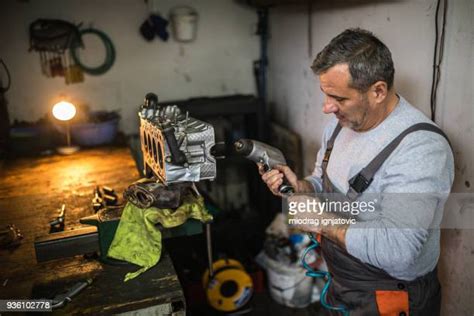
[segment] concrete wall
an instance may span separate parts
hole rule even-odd
[[[449,13],[446,26],[447,30],[446,39],[444,65],[442,69],[442,78],[440,83],[439,104],[439,118],[438,122],[448,134],[453,144],[456,161],[456,175],[454,187],[454,192],[474,192],[474,50],[474,1],[469,0],[450,1]],[[444,291],[444,315],[474,315],[474,310],[473,290],[474,286],[474,271],[465,268],[474,266],[474,229],[466,230],[455,229],[443,231],[442,240],[442,257],[440,261],[440,269]],[[474,212],[474,206],[471,201],[470,212]]]
[[[429,116],[430,108],[430,94],[434,40],[434,18],[436,6],[436,0],[415,0],[411,1],[315,1],[311,15],[312,51],[308,53],[308,11],[306,6],[283,6],[271,10],[270,19],[271,38],[269,48],[269,98],[274,104],[272,111],[276,120],[302,135],[304,155],[304,169],[307,174],[312,171],[324,124],[330,118],[323,114],[321,108],[323,96],[319,89],[319,84],[309,67],[316,54],[336,35],[348,27],[362,27],[373,31],[391,49],[396,69],[395,85],[399,93]],[[474,192],[474,107],[473,100],[474,2],[470,0],[454,0],[449,2],[447,18],[445,51],[438,97],[438,122],[449,136],[453,144],[456,156],[456,175],[454,192]],[[443,232],[442,243],[442,256],[440,260],[440,274],[444,288],[443,315],[472,315],[474,308],[472,297],[474,274],[470,268],[474,262],[474,230],[452,230]]]
[[[183,45],[170,38],[167,43],[156,39],[150,43],[145,41],[137,31],[150,12],[144,0],[138,0],[50,0],[46,1],[38,0],[21,1],[17,0],[7,0],[0,3],[0,56],[5,60],[12,74],[12,88],[7,94],[11,119],[33,121],[44,115],[60,95],[64,95],[74,102],[89,105],[91,109],[120,110],[123,117],[121,128],[128,133],[136,132],[137,127],[136,110],[147,92],[156,92],[162,100],[177,99],[200,96],[212,96],[237,93],[254,94],[255,90],[252,67],[252,61],[258,58],[258,38],[255,34],[257,15],[253,9],[237,4],[231,0],[186,0],[177,2],[170,0],[155,1],[155,7],[166,17],[170,9],[176,5],[190,5],[199,12],[197,41]],[[117,52],[116,61],[110,71],[98,77],[86,75],[85,82],[67,86],[62,78],[46,78],[41,73],[38,53],[29,52],[28,25],[37,18],[57,18],[93,26],[107,33],[113,41]],[[103,53],[98,42],[89,36],[86,43],[90,47],[83,55],[91,63],[100,63]]]

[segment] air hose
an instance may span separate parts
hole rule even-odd
[[[303,267],[307,270],[306,275],[315,278],[321,278],[326,281],[326,282],[321,293],[320,300],[323,307],[330,310],[337,311],[341,313],[345,316],[350,315],[346,307],[342,305],[336,306],[330,305],[327,301],[327,295],[330,285],[332,281],[332,278],[330,273],[326,271],[316,271],[310,267],[306,261],[306,257],[309,252],[314,250],[320,246],[320,243],[314,237],[312,233],[308,233],[311,243],[305,250],[302,257],[302,261]]]
[[[93,67],[89,67],[83,64],[80,60],[78,56],[77,47],[71,48],[71,52],[74,62],[85,72],[91,75],[100,75],[108,71],[112,66],[115,60],[115,49],[113,44],[110,38],[103,32],[93,28],[89,28],[78,31],[81,37],[85,34],[92,34],[98,36],[103,43],[105,47],[106,51],[106,56],[104,61],[101,66]]]

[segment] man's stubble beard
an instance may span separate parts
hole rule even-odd
[[[359,131],[361,127],[365,122],[368,114],[369,108],[369,103],[368,98],[365,94],[361,96],[360,105],[363,110],[361,111],[360,118],[357,118],[353,121],[349,121],[345,124],[342,124],[343,126],[351,129],[355,131]]]

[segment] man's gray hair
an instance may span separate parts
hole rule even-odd
[[[318,54],[311,67],[316,75],[318,75],[325,72],[332,67],[338,64],[347,64],[349,68],[351,79],[350,86],[361,91],[366,91],[373,84],[378,81],[386,81],[389,90],[392,87],[394,78],[394,67],[390,51],[382,42],[369,31],[357,28],[346,30],[331,40],[331,42]]]

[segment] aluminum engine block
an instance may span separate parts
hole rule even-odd
[[[205,122],[189,117],[188,113],[182,113],[178,106],[172,105],[162,107],[158,106],[158,97],[154,94],[150,93],[146,95],[145,102],[141,107],[138,114],[140,119],[140,139],[144,162],[144,172],[146,177],[155,177],[165,184],[181,182],[197,182],[203,180],[214,180],[216,176],[216,161],[211,153],[211,149],[215,144],[215,136],[213,126]]]

